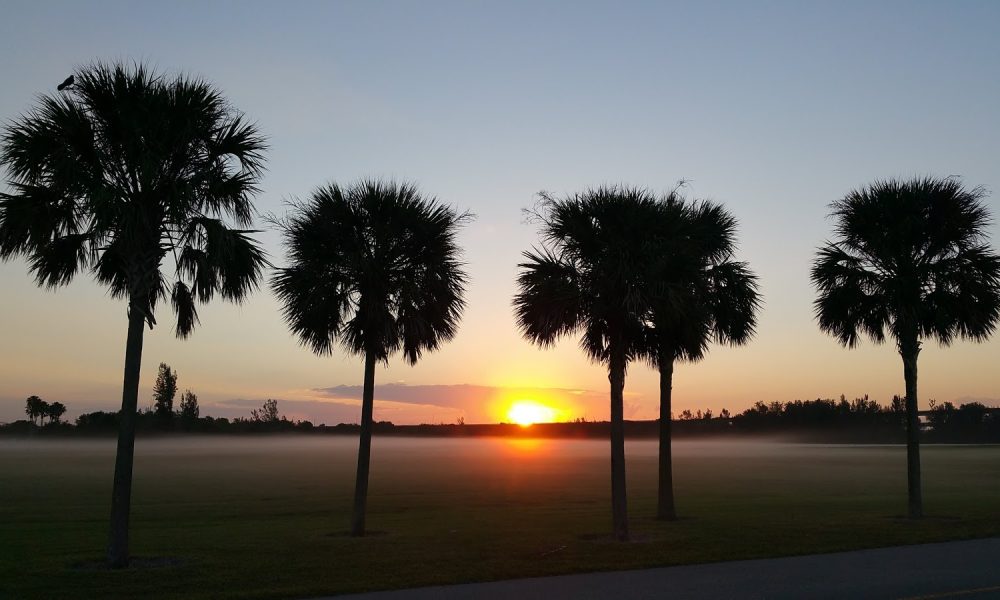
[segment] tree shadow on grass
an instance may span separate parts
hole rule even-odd
[[[588,533],[577,535],[578,539],[585,541],[599,543],[618,544],[649,543],[654,541],[653,536],[648,533],[643,532],[635,533],[630,533],[629,541],[623,542],[616,539],[613,533],[607,532],[600,533]]]
[[[87,571],[111,571],[140,570],[166,568],[184,566],[190,563],[190,560],[176,557],[130,557],[128,568],[122,569],[113,569],[108,566],[106,560],[93,560],[81,561],[71,564],[70,568],[74,570]]]
[[[963,520],[962,517],[950,515],[925,515],[918,518],[914,518],[907,515],[888,515],[883,518],[895,524],[904,525],[918,525],[924,523],[958,522]]]
[[[341,537],[348,538],[355,537],[358,539],[362,539],[370,537],[381,537],[390,535],[389,531],[377,530],[366,530],[363,536],[352,536],[349,530],[345,530],[341,531],[337,531],[324,534],[327,537]]]

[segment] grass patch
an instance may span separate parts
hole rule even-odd
[[[905,520],[905,451],[902,447],[683,442],[674,445],[679,521],[655,521],[656,443],[628,443],[629,520],[636,542],[623,544],[611,541],[608,444],[597,441],[468,439],[374,439],[368,522],[373,535],[363,538],[346,537],[354,481],[355,441],[343,438],[209,438],[138,441],[132,516],[132,554],[141,559],[134,568],[116,572],[98,568],[106,541],[114,445],[113,441],[0,441],[0,579],[4,598],[284,598],[519,577],[778,556],[1000,535],[1000,447],[925,447],[922,453],[926,520]]]

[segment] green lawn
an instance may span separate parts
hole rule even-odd
[[[281,598],[575,572],[775,556],[974,537],[1000,535],[1000,447],[923,447],[926,519],[914,523],[900,517],[905,511],[905,454],[903,448],[690,442],[676,444],[676,492],[682,520],[670,523],[654,521],[656,455],[654,442],[629,442],[629,512],[635,541],[624,545],[610,541],[608,444],[591,441],[434,440],[374,439],[368,526],[374,535],[361,539],[347,537],[355,454],[353,439],[302,436],[139,440],[133,497],[132,555],[142,558],[168,558],[167,565],[113,572],[91,566],[104,552],[113,456],[112,441],[0,440],[0,598]]]

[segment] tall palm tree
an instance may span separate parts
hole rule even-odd
[[[549,347],[562,336],[581,333],[580,345],[591,359],[608,367],[610,386],[612,514],[615,539],[624,541],[629,539],[625,469],[623,392],[628,363],[643,354],[644,323],[651,306],[645,264],[655,259],[664,234],[660,229],[664,222],[658,218],[661,208],[654,195],[641,189],[614,186],[593,189],[559,200],[542,193],[542,202],[535,214],[541,222],[542,248],[523,253],[527,262],[519,264],[518,291],[514,299],[516,320],[523,335],[538,346]]]
[[[306,202],[294,205],[293,213],[278,222],[289,254],[289,266],[278,270],[271,285],[283,305],[284,319],[301,342],[320,355],[329,355],[338,341],[351,354],[365,357],[361,429],[351,535],[364,536],[373,418],[375,367],[378,362],[388,363],[389,356],[400,350],[411,365],[416,363],[424,351],[433,351],[456,334],[464,304],[465,275],[456,238],[458,228],[469,216],[421,195],[413,184],[366,180],[345,188],[332,184],[316,190]]]
[[[814,305],[820,328],[836,337],[845,347],[853,348],[864,334],[878,345],[891,335],[902,359],[906,392],[908,511],[912,519],[923,515],[920,477],[917,361],[923,338],[932,338],[947,347],[956,337],[984,342],[994,330],[1000,317],[1000,258],[990,248],[986,233],[990,220],[982,188],[966,189],[957,178],[901,180],[884,180],[853,191],[831,205],[837,239],[820,248],[810,276],[819,293]]]
[[[703,358],[711,341],[739,346],[748,343],[754,334],[760,299],[756,277],[745,262],[734,261],[737,223],[734,217],[720,205],[709,202],[688,203],[674,191],[664,198],[664,219],[679,221],[676,226],[684,232],[669,239],[659,255],[673,260],[649,263],[655,270],[650,279],[669,293],[656,294],[650,318],[648,359],[660,373],[659,459],[657,517],[666,520],[676,519],[673,483],[671,433],[672,378],[676,361],[697,361]]]
[[[108,561],[113,568],[128,565],[128,532],[137,400],[144,326],[153,327],[156,303],[169,297],[176,316],[176,335],[186,338],[198,322],[196,301],[207,302],[216,294],[238,303],[257,286],[266,256],[242,228],[252,223],[252,200],[261,171],[264,142],[257,129],[227,103],[218,90],[203,81],[180,76],[171,78],[155,74],[142,65],[96,64],[76,71],[73,85],[57,96],[42,95],[33,111],[7,125],[2,132],[0,162],[8,171],[11,192],[0,195],[0,259],[25,256],[39,286],[52,288],[69,283],[79,271],[90,271],[99,282],[109,287],[112,297],[126,299],[128,324],[119,433],[113,486]],[[170,271],[163,271],[163,260],[173,260]]]

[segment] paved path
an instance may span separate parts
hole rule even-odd
[[[338,596],[337,600],[571,600],[681,599],[710,600],[733,599],[834,599],[981,600],[1000,597],[1000,537],[980,540],[928,544],[795,557],[549,577]]]

